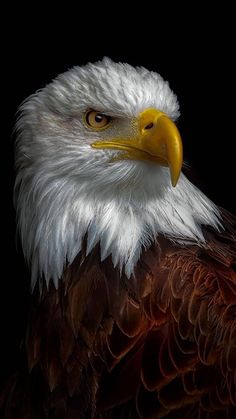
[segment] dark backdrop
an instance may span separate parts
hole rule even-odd
[[[89,29],[82,31],[74,31],[73,36],[61,30],[60,34],[52,32],[49,38],[43,36],[43,21],[36,31],[32,22],[30,30],[24,31],[19,30],[14,33],[13,40],[8,44],[7,53],[2,65],[5,73],[1,86],[7,88],[4,104],[4,117],[2,123],[4,130],[2,141],[6,149],[2,156],[4,165],[2,197],[6,213],[3,219],[4,243],[2,254],[4,270],[0,283],[1,359],[1,367],[2,377],[15,368],[17,361],[17,349],[20,344],[26,320],[29,295],[29,273],[25,265],[20,245],[15,238],[16,234],[15,215],[12,203],[12,191],[14,179],[13,155],[14,141],[12,134],[16,111],[20,103],[29,95],[42,87],[58,74],[75,65],[80,65],[90,61],[95,61],[106,55],[117,61],[128,62],[133,65],[142,65],[151,70],[159,72],[168,81],[180,100],[181,116],[178,123],[184,143],[184,156],[190,167],[186,174],[216,203],[236,213],[235,193],[235,157],[234,150],[235,132],[235,105],[232,101],[235,94],[235,79],[233,65],[233,48],[230,35],[221,29],[221,21],[209,27],[207,22],[198,21],[193,28],[191,19],[187,26],[175,27],[170,37],[166,37],[169,27],[160,30],[158,24],[150,31],[152,24],[147,22],[144,35],[141,25],[137,25],[137,31],[128,30],[123,34],[122,22],[109,28],[105,34],[98,28],[91,40],[88,36]],[[113,36],[115,32],[118,36],[115,43]],[[40,31],[39,37],[35,37],[35,32]]]

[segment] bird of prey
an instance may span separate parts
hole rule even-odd
[[[157,73],[104,58],[100,62],[70,69],[22,103],[20,117],[17,123],[16,159],[17,171],[15,194],[19,231],[25,256],[31,267],[32,277],[32,300],[19,370],[8,381],[1,400],[2,408],[6,418],[59,419],[95,419],[182,418],[211,419],[236,417],[236,263],[235,218],[224,210],[219,208],[182,174],[182,141],[175,122],[179,115],[178,101],[167,82]]]

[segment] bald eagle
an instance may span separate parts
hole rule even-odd
[[[59,419],[172,418],[236,418],[236,272],[235,218],[212,202],[181,173],[183,158],[181,137],[175,123],[179,115],[178,100],[167,83],[158,73],[105,59],[100,62],[70,69],[23,103],[17,126],[16,160],[17,170],[15,197],[19,229],[24,253],[32,272],[32,299],[26,335],[22,349],[23,360],[18,372],[10,378],[2,398],[2,410],[7,418]]]

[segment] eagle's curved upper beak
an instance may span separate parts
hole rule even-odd
[[[173,121],[164,113],[156,109],[146,109],[138,115],[137,121],[138,125],[138,132],[137,136],[128,138],[116,138],[111,140],[97,141],[92,144],[92,147],[100,149],[106,148],[122,150],[125,153],[122,153],[116,158],[121,159],[129,159],[148,160],[164,166],[169,166],[172,185],[175,186],[179,178],[183,161],[183,153],[181,137],[177,128]]]

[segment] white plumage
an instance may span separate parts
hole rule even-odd
[[[21,116],[18,122],[17,157],[18,173],[16,185],[17,206],[19,225],[25,256],[32,266],[32,287],[37,279],[44,276],[47,282],[52,279],[56,287],[66,264],[71,263],[81,248],[83,238],[88,232],[87,253],[100,241],[101,247],[101,260],[111,254],[114,265],[124,269],[128,277],[132,274],[142,248],[146,248],[162,234],[181,243],[195,242],[199,245],[205,245],[200,225],[208,224],[216,228],[219,224],[219,214],[215,205],[182,174],[176,188],[171,187],[169,169],[142,161],[129,160],[111,161],[111,157],[116,156],[119,151],[94,149],[90,146],[96,139],[113,138],[132,135],[136,128],[133,122],[138,114],[147,108],[157,108],[174,120],[179,116],[177,99],[166,82],[157,74],[142,68],[134,68],[126,64],[114,63],[106,57],[100,62],[82,67],[76,67],[61,75],[53,82],[27,100],[21,107]],[[113,117],[113,123],[105,130],[94,133],[83,122],[83,116],[87,109],[94,109]]]

